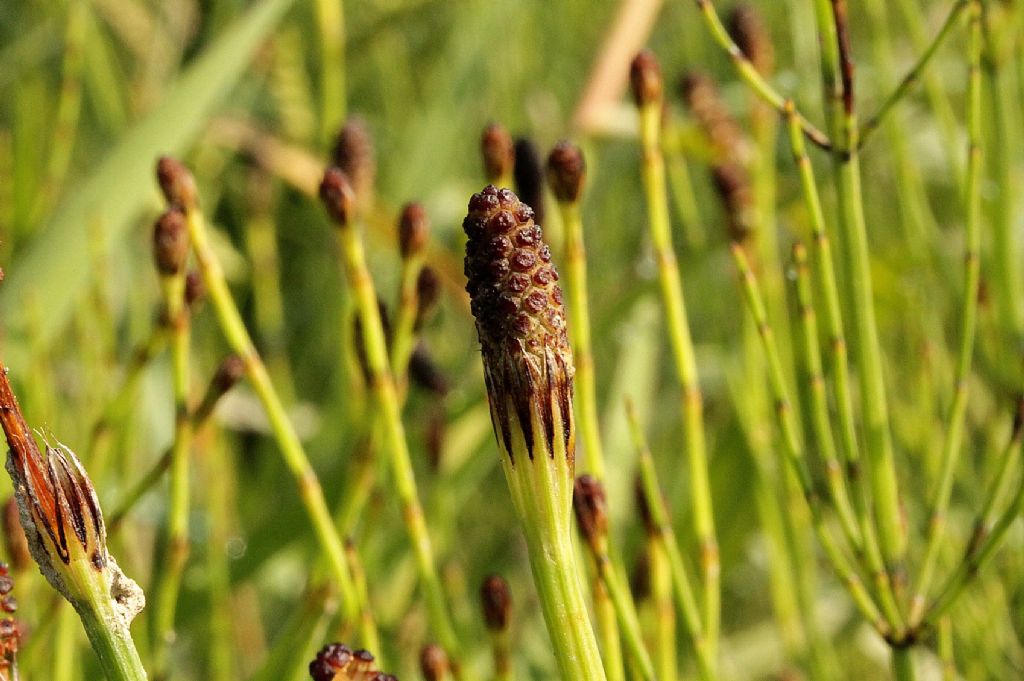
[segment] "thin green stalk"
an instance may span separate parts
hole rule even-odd
[[[1014,186],[1013,140],[1019,133],[1012,120],[1013,94],[1004,72],[1008,65],[999,63],[995,52],[993,31],[986,6],[982,5],[983,26],[988,54],[984,61],[988,80],[992,115],[992,135],[995,142],[991,147],[995,170],[995,178],[998,188],[993,207],[992,254],[996,301],[1002,323],[1015,333],[1018,343],[1024,331],[1024,310],[1020,303],[1020,293],[1023,289],[1019,261],[1019,239],[1013,225],[1016,193]]]
[[[209,520],[209,529],[207,533],[206,562],[205,568],[209,577],[209,681],[233,681],[237,676],[237,662],[234,658],[233,638],[235,631],[235,615],[232,600],[232,590],[229,559],[226,547],[232,528],[232,516],[235,500],[235,472],[222,436],[218,433],[204,449],[207,454],[204,458],[205,505]]]
[[[741,246],[734,244],[731,249],[734,261],[740,275],[744,297],[749,311],[757,324],[768,366],[769,381],[775,403],[775,413],[778,421],[787,458],[797,478],[811,512],[813,525],[820,542],[833,568],[852,597],[863,617],[883,635],[889,633],[890,627],[862,582],[856,571],[834,541],[826,525],[820,500],[813,488],[813,481],[802,450],[792,409],[771,327],[768,322],[762,298],[755,278]]]
[[[346,554],[354,580],[359,600],[360,613],[359,624],[360,637],[364,648],[374,651],[378,666],[387,667],[383,657],[384,652],[371,603],[366,576],[357,545],[349,539],[346,543]]]
[[[596,566],[592,564],[591,595],[596,625],[596,633],[599,640],[602,661],[607,681],[624,681],[626,677],[622,647],[622,642],[619,631],[619,624],[614,604]]]
[[[657,678],[661,681],[674,681],[678,678],[676,644],[676,622],[673,598],[673,590],[671,570],[662,537],[658,533],[648,537],[647,545],[650,575],[651,599],[655,616],[655,666]]]
[[[898,599],[904,580],[904,564],[906,541],[897,481],[870,272],[870,260],[862,194],[858,147],[858,129],[845,0],[816,0],[816,11],[822,48],[826,108],[830,113],[830,130],[834,138],[842,137],[842,147],[833,149],[832,155],[839,207],[839,232],[842,249],[846,301],[852,311],[862,413],[869,465],[867,470],[881,550],[892,585]]]
[[[594,557],[599,575],[610,596],[627,651],[634,664],[638,667],[640,678],[651,681],[657,678],[651,657],[643,640],[638,617],[633,599],[606,550]]]
[[[703,631],[711,660],[717,657],[717,642],[720,623],[720,567],[708,468],[708,458],[703,419],[703,404],[694,349],[687,316],[681,279],[672,242],[664,164],[660,143],[662,111],[659,98],[640,107],[640,133],[643,152],[643,182],[646,196],[650,234],[657,259],[660,283],[671,346],[682,391],[683,428],[693,508],[694,528],[700,551],[700,561],[703,585]]]
[[[923,614],[928,593],[943,543],[946,519],[956,468],[960,458],[967,400],[967,381],[970,375],[977,322],[978,290],[980,279],[981,181],[982,165],[981,112],[981,2],[972,1],[969,8],[970,36],[968,52],[969,70],[967,123],[968,131],[968,152],[965,242],[965,277],[962,301],[961,338],[956,369],[954,398],[946,420],[948,425],[942,453],[940,474],[932,502],[925,553],[915,584],[915,592],[911,607],[911,626],[916,625]]]
[[[924,71],[939,48],[951,33],[956,24],[961,12],[970,4],[971,0],[957,0],[939,31],[934,38],[915,63],[889,96],[882,103],[875,114],[868,118],[867,122],[863,125],[858,143],[861,148],[868,138],[881,124],[885,117],[920,80]]]
[[[52,638],[50,642],[54,649],[66,653],[61,655],[57,655],[53,661],[51,681],[74,681],[76,677],[75,659],[81,654],[78,639],[80,623],[74,608],[68,603],[61,603],[55,618],[56,623]]]
[[[343,0],[316,0],[315,7],[320,43],[321,61],[319,70],[321,78],[320,109],[321,140],[326,143],[346,117],[345,54],[345,29]]]
[[[171,331],[170,347],[171,351],[175,422],[173,443],[171,448],[169,498],[165,539],[166,561],[158,567],[154,595],[154,612],[151,620],[154,646],[153,666],[156,678],[165,678],[168,673],[167,665],[170,646],[174,639],[174,619],[183,575],[189,552],[189,531],[190,463],[189,459],[192,437],[192,421],[188,408],[190,340],[190,316],[184,300],[185,277],[183,268],[175,274],[160,276],[164,295],[164,308]]]
[[[676,602],[694,649],[700,677],[703,681],[711,681],[717,678],[714,661],[706,639],[696,595],[671,524],[650,451],[631,402],[627,401],[627,415],[634,444],[637,450],[639,471],[643,492],[652,520],[665,549],[671,575]]]
[[[401,417],[401,410],[393,376],[391,372],[382,322],[372,279],[366,265],[363,242],[354,224],[342,224],[337,231],[344,269],[354,296],[359,317],[371,389],[383,426],[383,445],[391,466],[393,479],[402,508],[402,514],[416,558],[416,563],[432,628],[438,640],[448,653],[457,677],[461,677],[461,656],[457,637],[449,615],[442,586],[436,568],[432,545],[425,522]]]
[[[335,528],[318,478],[247,330],[229,289],[221,266],[210,244],[202,211],[195,207],[187,211],[187,222],[194,252],[221,329],[229,345],[242,361],[252,388],[264,407],[273,433],[287,467],[298,487],[300,500],[306,511],[341,595],[345,620],[352,620],[357,616],[355,591],[345,558],[343,544]]]
[[[508,630],[502,631],[489,631],[491,640],[491,648],[494,667],[494,681],[513,681],[515,677],[513,671],[512,656],[510,648],[509,635]]]
[[[76,607],[91,644],[109,681],[147,681],[147,677],[127,626],[122,621],[119,614],[97,602],[93,607]]]
[[[898,647],[892,649],[892,668],[894,681],[914,681],[917,677],[916,668],[914,664],[912,648],[906,647]]]
[[[938,651],[940,660],[942,664],[942,681],[955,681],[958,677],[955,660],[952,622],[950,616],[944,616],[939,620],[938,627]]]
[[[711,0],[695,0],[703,16],[713,39],[730,57],[739,75],[759,97],[781,114],[785,111],[787,99],[777,92],[774,88],[758,71],[733,40],[721,20]],[[829,149],[834,145],[829,137],[801,114],[796,113],[801,128],[808,139],[823,149]]]
[[[673,139],[679,135],[665,135],[664,149],[669,187],[680,219],[687,244],[693,251],[701,251],[707,239],[695,195],[688,162],[680,144],[676,144]]]
[[[66,31],[63,45],[64,51],[61,73],[62,77],[49,158],[47,162],[47,173],[44,196],[57,196],[66,176],[73,150],[81,110],[84,55],[83,48],[87,31],[87,23],[90,6],[86,0],[75,0],[67,4]]]
[[[847,489],[845,479],[836,451],[836,446],[828,412],[828,404],[818,343],[818,333],[806,258],[806,249],[798,243],[793,246],[793,266],[795,270],[798,312],[800,320],[801,333],[797,339],[800,345],[799,357],[802,361],[802,373],[809,386],[808,391],[811,397],[811,425],[819,455],[825,468],[827,482],[835,508],[847,541],[855,551],[861,550],[862,540]]]
[[[587,273],[587,264],[581,212],[579,202],[558,201],[565,237],[564,276],[568,298],[568,310],[570,317],[570,331],[576,370],[574,381],[575,396],[578,407],[576,411],[578,427],[588,469],[600,481],[605,481],[605,464],[599,424],[594,364],[592,350]]]
[[[389,366],[392,370],[399,401],[404,404],[407,391],[408,371],[409,362],[414,350],[417,336],[415,327],[418,311],[418,299],[417,282],[425,262],[425,253],[421,249],[402,258],[399,304],[395,321],[389,357]]]
[[[799,172],[805,201],[811,220],[811,238],[813,245],[813,271],[816,289],[820,292],[823,314],[828,332],[834,402],[837,413],[846,475],[853,495],[852,501],[858,519],[860,534],[863,544],[863,558],[868,571],[874,575],[876,592],[882,602],[895,600],[892,585],[882,559],[871,509],[869,491],[861,473],[860,452],[851,394],[847,348],[834,264],[823,212],[811,163],[806,151],[801,131],[791,114],[788,118],[790,143]]]
[[[1024,508],[1024,478],[1018,479],[1018,488],[1008,506],[997,516],[994,508],[1006,495],[1015,465],[1020,459],[1020,448],[1024,433],[1024,424],[1018,414],[1013,433],[1002,455],[1001,466],[986,495],[986,503],[979,513],[975,522],[975,528],[963,558],[940,590],[939,595],[926,611],[920,621],[919,628],[937,622],[947,611],[967,585],[977,574],[999,547],[1006,532]]]

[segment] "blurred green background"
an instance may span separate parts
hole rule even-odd
[[[752,492],[755,471],[737,413],[744,309],[728,254],[724,212],[709,180],[707,151],[675,92],[678,78],[691,69],[710,73],[748,136],[752,98],[688,1],[366,0],[344,4],[343,58],[324,54],[317,11],[331,2],[208,0],[8,0],[0,4],[0,260],[7,278],[0,286],[0,344],[29,420],[80,452],[121,384],[134,349],[148,337],[159,309],[158,283],[150,262],[150,226],[161,205],[152,170],[159,154],[176,154],[193,168],[236,298],[286,397],[332,504],[338,503],[365,427],[365,408],[343,356],[345,288],[329,224],[311,196],[337,129],[350,114],[362,117],[373,134],[377,166],[375,198],[364,225],[371,265],[380,296],[395,305],[399,273],[394,221],[404,201],[423,201],[434,223],[428,262],[440,273],[445,296],[422,336],[451,387],[443,398],[415,386],[404,412],[423,498],[461,637],[480,671],[490,668],[476,591],[485,574],[501,572],[514,587],[517,669],[524,678],[553,678],[554,668],[490,427],[461,266],[465,201],[485,184],[477,142],[484,124],[498,120],[545,151],[566,136],[585,147],[589,171],[584,207],[599,395],[617,543],[629,566],[644,542],[633,503],[634,456],[621,406],[625,395],[636,399],[682,536],[690,527],[679,412],[646,224],[634,111],[624,91],[629,58],[616,66],[597,121],[580,122],[578,108],[606,40],[625,17],[652,17],[649,35],[641,20],[626,42],[652,48],[663,64],[672,124],[689,165],[704,242],[686,238],[675,213],[676,240],[703,385],[724,582],[723,672],[735,679],[795,678],[803,664],[782,646],[766,575],[769,561]],[[862,164],[877,307],[909,536],[922,537],[952,386],[958,322],[962,236],[964,37],[962,30],[941,48],[925,79],[866,148]],[[174,679],[255,678],[267,660],[283,657],[281,679],[301,679],[312,650],[330,639],[330,597],[306,594],[316,545],[256,402],[243,385],[231,395],[195,447],[194,544],[179,608]],[[1020,389],[1020,327],[992,302],[983,300],[963,464],[958,473],[945,567],[954,564],[1008,431],[1012,395]],[[986,225],[1005,218],[1020,232],[1024,76],[1018,3],[991,1],[992,42],[985,79]],[[428,634],[397,504],[385,486],[370,499],[357,535],[385,645],[382,655],[401,679],[417,679],[416,653]],[[1024,536],[1018,525],[1000,557],[953,612],[959,672],[972,679],[1023,677]],[[859,101],[864,112],[873,111],[937,30],[953,2],[872,0],[850,6]],[[102,503],[109,508],[171,441],[172,414],[168,359],[158,355],[116,421],[111,467],[96,481]],[[777,70],[772,79],[813,120],[822,121],[817,43],[810,1],[757,1],[775,44]],[[837,680],[885,675],[886,653],[822,561],[813,593]],[[48,678],[56,645],[75,646],[67,679],[97,678],[83,635],[55,624],[54,600],[31,568],[18,578],[19,614],[29,632],[21,662],[27,678]],[[126,572],[147,587],[166,496],[160,487],[146,498],[111,544]],[[780,135],[775,155],[779,257],[807,232],[807,216],[787,147]],[[194,319],[196,396],[226,350],[210,309]],[[446,424],[441,468],[428,463],[428,433],[439,420]],[[344,73],[344,98],[325,98],[327,73]],[[827,205],[832,210],[826,155],[813,151]],[[983,280],[997,256],[985,231]],[[924,670],[937,671],[935,656],[924,654]],[[222,677],[226,657],[236,675]]]

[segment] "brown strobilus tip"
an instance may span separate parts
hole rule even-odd
[[[553,148],[548,157],[547,170],[548,183],[557,200],[563,203],[574,203],[579,200],[586,175],[586,165],[582,152],[579,147],[567,141],[561,141]]]
[[[399,222],[399,240],[400,252],[403,259],[422,252],[427,244],[430,232],[430,221],[425,209],[419,202],[410,202],[403,208]]]
[[[202,302],[206,295],[206,286],[201,274],[195,270],[191,270],[186,274],[184,294],[185,303],[189,309],[194,310]]]
[[[345,172],[338,167],[331,167],[326,170],[319,188],[319,195],[329,216],[340,227],[347,227],[354,217],[355,196],[351,183]]]
[[[607,538],[608,526],[608,518],[606,497],[604,488],[600,481],[590,475],[584,474],[575,479],[573,498],[573,507],[581,534],[590,546],[597,552],[601,543]]]
[[[396,677],[377,671],[375,657],[366,650],[354,650],[342,643],[332,643],[321,649],[309,666],[309,673],[312,681],[397,681]]]
[[[549,454],[553,457],[555,437],[562,437],[571,470],[575,452],[572,401],[574,365],[567,334],[562,292],[557,283],[558,275],[531,208],[509,190],[489,186],[472,197],[463,226],[468,238],[466,247],[465,272],[481,348],[487,390],[496,433],[513,465],[513,429],[518,429],[532,460],[535,435],[545,437]],[[543,431],[534,434],[536,421]],[[556,435],[556,421],[562,427]]]
[[[362,118],[353,115],[345,124],[336,136],[332,157],[333,164],[342,170],[350,180],[356,200],[364,207],[372,198],[376,176],[376,163],[373,141],[368,126]]]
[[[730,240],[737,243],[745,243],[752,234],[752,213],[754,205],[754,198],[749,176],[743,167],[734,162],[723,162],[712,167],[712,175],[715,188],[726,210]]]
[[[194,178],[185,165],[173,157],[163,156],[158,161],[156,171],[158,183],[168,203],[179,208],[186,213],[199,205],[198,192]]]
[[[486,178],[489,183],[496,184],[511,176],[515,163],[515,151],[513,139],[506,128],[498,123],[490,123],[484,128],[481,138],[481,150]]]
[[[445,681],[449,676],[450,667],[447,655],[443,649],[439,645],[433,644],[427,644],[422,648],[420,656],[420,667],[425,681]]]
[[[415,328],[420,329],[435,309],[440,298],[441,290],[441,281],[436,271],[428,265],[424,265],[421,269],[417,279],[417,310]]]
[[[483,582],[480,590],[482,607],[485,623],[488,629],[495,632],[501,632],[507,630],[510,619],[512,603],[510,588],[505,579],[498,575],[490,575]]]
[[[728,20],[728,30],[737,45],[758,72],[764,75],[770,74],[774,69],[774,50],[768,29],[763,17],[756,7],[750,4],[744,3],[735,7],[730,14]]]
[[[516,190],[521,201],[533,209],[536,222],[543,223],[545,215],[543,186],[544,182],[544,171],[540,154],[535,144],[529,138],[521,137],[516,139],[514,147],[515,151],[515,161],[513,174]]]
[[[660,102],[663,96],[663,80],[659,62],[652,52],[648,50],[643,50],[635,56],[630,67],[630,84],[634,101],[639,108],[648,104]]]
[[[179,274],[184,270],[190,248],[188,230],[185,216],[176,206],[172,206],[157,219],[153,231],[153,254],[157,269],[160,274],[166,276],[174,276]]]
[[[654,516],[648,503],[642,480],[638,475],[634,483],[634,493],[637,510],[645,530],[648,537],[656,536],[659,532],[659,528],[654,519]]]
[[[12,593],[14,586],[7,564],[0,562],[0,610],[3,614],[0,618],[0,681],[15,681],[19,678],[17,670],[17,654],[21,639],[21,632],[18,623],[12,616],[17,611],[17,602]]]

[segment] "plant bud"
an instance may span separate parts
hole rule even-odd
[[[7,554],[15,571],[22,572],[28,567],[31,561],[28,544],[25,534],[20,522],[18,505],[14,497],[10,497],[4,505],[3,510],[3,529]]]
[[[597,479],[590,475],[581,475],[575,481],[573,497],[573,507],[581,533],[589,545],[596,551],[599,545],[606,539],[608,530],[608,521],[606,497],[603,486]]]
[[[403,260],[423,251],[429,238],[430,222],[424,207],[419,203],[413,202],[406,204],[402,212],[399,224],[399,238],[400,252]]]
[[[205,283],[201,275],[198,271],[193,270],[186,273],[184,296],[186,306],[190,309],[195,309],[202,301],[205,297],[206,293],[206,288]]]
[[[752,231],[751,222],[754,200],[749,176],[743,167],[736,163],[728,162],[718,164],[712,167],[712,173],[714,185],[727,214],[729,236],[731,241],[738,243],[744,243],[749,237]]]
[[[431,471],[436,474],[441,471],[443,464],[443,456],[447,424],[443,410],[437,409],[430,414],[426,425],[425,440],[425,446]]]
[[[465,261],[467,288],[480,342],[486,383],[495,429],[513,465],[512,428],[519,428],[532,461],[534,444],[533,419],[539,420],[551,457],[558,423],[571,474],[575,453],[572,399],[574,366],[567,334],[562,292],[557,283],[558,275],[531,208],[519,200],[513,192],[489,186],[472,197],[463,227],[468,237]]]
[[[729,32],[742,52],[750,61],[758,72],[764,75],[770,74],[774,69],[774,50],[769,33],[762,16],[753,5],[742,4],[735,7],[729,17]]]
[[[567,141],[562,141],[555,146],[548,157],[547,173],[548,183],[557,200],[564,203],[576,203],[579,199],[586,174],[586,164],[581,150],[575,145]]]
[[[533,209],[536,222],[543,223],[545,214],[543,190],[544,180],[544,171],[540,155],[534,143],[526,138],[518,138],[515,142],[515,153],[514,178],[517,192],[521,201]]]
[[[512,175],[516,157],[512,138],[506,129],[500,123],[491,123],[485,127],[481,137],[481,148],[486,178],[489,183],[495,184]]]
[[[494,632],[502,632],[508,630],[512,604],[510,589],[505,579],[498,575],[491,575],[486,578],[481,587],[481,600],[485,623],[488,629]]]
[[[409,369],[409,375],[413,382],[432,393],[444,398],[450,390],[449,382],[431,355],[426,345],[421,342],[416,345],[410,358]]]
[[[643,50],[636,55],[631,64],[630,71],[630,83],[634,101],[638,107],[659,102],[663,95],[663,81],[660,66],[654,54],[648,50]]]
[[[104,521],[94,488],[76,455],[63,444],[47,445],[43,455],[26,423],[10,387],[5,371],[0,367],[0,418],[10,449],[7,462],[7,469],[13,481],[22,524],[31,554],[49,583],[77,608],[87,608],[109,612],[125,627],[144,606],[144,597],[140,588],[122,573],[107,550]]]
[[[172,206],[178,208],[186,213],[198,207],[198,191],[195,184],[194,178],[186,166],[176,159],[168,156],[163,156],[158,161],[156,171],[158,182],[167,202]]]
[[[315,658],[309,665],[309,671],[312,681],[398,681],[394,676],[380,672],[376,668],[374,656],[366,650],[353,650],[342,643],[334,643],[326,646],[318,652]]]
[[[425,681],[443,681],[448,678],[449,664],[447,656],[444,650],[439,646],[435,644],[429,644],[423,647],[420,657],[420,665]]]
[[[699,72],[691,72],[684,75],[681,81],[680,89],[685,104],[710,140],[719,156],[727,160],[736,160],[744,155],[744,138],[740,128],[723,100],[713,80],[706,74]]]
[[[440,298],[441,288],[440,280],[435,270],[427,264],[420,271],[417,281],[417,311],[415,329],[420,329],[435,308]]]
[[[184,214],[177,207],[172,207],[163,213],[156,222],[153,231],[153,245],[154,259],[158,270],[162,275],[171,276],[178,275],[184,270],[190,246],[188,230]]]
[[[350,223],[354,216],[354,206],[355,196],[347,175],[339,167],[331,167],[326,170],[319,188],[319,194],[329,216],[340,227],[347,227]]]
[[[362,208],[368,205],[372,199],[376,175],[376,165],[374,147],[371,134],[364,120],[358,117],[351,117],[341,129],[336,138],[332,157],[334,165],[342,170],[350,180],[355,199]]]

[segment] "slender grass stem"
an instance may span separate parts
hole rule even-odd
[[[358,548],[352,540],[348,540],[345,545],[347,558],[354,581],[359,600],[360,611],[359,624],[360,637],[366,649],[376,651],[377,664],[382,667],[387,666],[383,658],[383,651],[379,632],[373,610],[371,606],[367,581],[365,572]]]
[[[663,540],[659,533],[648,537],[647,545],[650,575],[651,599],[655,614],[655,649],[654,660],[657,677],[661,681],[675,681],[678,677],[678,665],[676,649],[676,621],[673,597],[673,590],[671,570]]]
[[[346,116],[345,56],[345,29],[343,0],[316,0],[315,8],[320,41],[321,61],[319,70],[321,78],[320,107],[321,141],[327,142]]]
[[[939,31],[931,42],[908,72],[892,92],[862,127],[858,145],[862,148],[870,136],[882,123],[888,114],[913,88],[920,80],[924,71],[939,48],[951,34],[961,13],[973,0],[957,0]]]
[[[693,343],[686,312],[682,283],[672,242],[664,163],[660,145],[662,111],[660,98],[640,105],[640,133],[643,152],[643,181],[647,203],[650,234],[657,260],[660,284],[673,355],[682,392],[683,426],[693,508],[694,528],[699,546],[703,589],[703,631],[711,659],[715,659],[720,621],[720,567],[708,468],[708,457],[703,418],[703,404]]]
[[[157,579],[154,594],[154,613],[152,618],[155,674],[158,678],[165,678],[168,673],[167,666],[170,646],[174,639],[174,621],[181,583],[189,552],[190,464],[189,458],[192,439],[192,419],[189,412],[188,397],[190,378],[190,316],[184,299],[185,277],[183,268],[175,274],[161,277],[164,296],[164,307],[171,333],[172,384],[174,399],[174,436],[169,464],[170,470],[169,498],[165,539],[166,563],[157,568]]]
[[[602,661],[607,681],[625,681],[625,671],[621,637],[619,633],[619,626],[615,606],[595,564],[592,571],[591,590],[591,596],[596,624],[596,634],[599,640]]]
[[[825,467],[826,478],[834,505],[847,541],[855,551],[862,549],[862,540],[847,489],[841,466],[836,453],[836,447],[828,412],[828,406],[818,342],[818,334],[807,265],[805,248],[799,243],[793,246],[793,264],[796,274],[797,303],[801,329],[799,358],[803,361],[802,371],[809,388],[811,399],[811,424],[819,454]]]
[[[980,275],[981,185],[982,175],[981,104],[981,5],[976,1],[969,4],[970,37],[968,53],[969,69],[967,114],[968,142],[967,193],[965,197],[966,218],[964,287],[962,301],[961,337],[956,369],[954,397],[946,421],[948,425],[943,445],[940,474],[932,501],[925,553],[915,584],[915,592],[911,607],[911,626],[915,625],[923,614],[928,593],[943,543],[946,520],[956,468],[960,458],[967,401],[967,383],[970,373],[976,332]]]
[[[127,627],[113,610],[100,607],[96,608],[85,606],[76,608],[94,650],[109,681],[147,681],[147,676]]]
[[[1006,532],[1024,508],[1024,478],[1018,479],[1018,488],[1012,499],[1002,512],[997,515],[995,508],[1004,500],[1013,477],[1013,469],[1019,467],[1021,442],[1024,438],[1024,421],[1019,410],[1012,435],[1003,453],[1000,468],[985,496],[986,502],[975,520],[975,528],[963,558],[939,591],[939,595],[926,611],[920,620],[919,627],[933,625],[941,619],[965,588],[992,556],[1000,545]],[[1018,410],[1023,405],[1019,401]]]
[[[607,549],[593,556],[600,578],[610,597],[627,652],[638,670],[640,679],[652,681],[658,678],[650,655],[643,640],[638,617],[633,599],[620,574],[615,567],[607,551]]]
[[[958,677],[954,652],[953,630],[951,618],[948,616],[944,616],[939,620],[938,629],[938,652],[942,667],[942,681],[955,681]]]
[[[862,475],[857,430],[851,394],[847,346],[834,262],[813,170],[797,122],[789,115],[790,142],[799,171],[805,201],[811,220],[812,260],[815,286],[821,297],[821,306],[828,334],[834,399],[844,460],[844,470],[851,489],[853,506],[858,520],[863,553],[858,555],[862,557],[869,573],[874,575],[876,591],[881,602],[895,601],[895,595],[880,552],[868,488]]]
[[[911,648],[893,648],[892,655],[892,668],[894,681],[914,681],[917,677],[916,669],[913,658],[913,652]]]
[[[344,270],[354,297],[362,335],[370,386],[382,424],[383,445],[390,465],[394,483],[402,509],[402,515],[416,559],[416,564],[432,629],[437,639],[448,654],[456,677],[461,678],[461,656],[457,637],[449,615],[442,586],[436,567],[432,544],[425,522],[401,416],[401,409],[389,360],[387,346],[373,281],[367,267],[362,239],[355,225],[347,223],[346,215],[339,223],[337,233]],[[329,170],[325,178],[325,188],[329,178],[342,173]]]
[[[246,328],[229,289],[220,264],[209,242],[204,216],[197,207],[187,212],[187,222],[194,252],[221,329],[229,345],[242,361],[249,381],[267,413],[271,428],[289,472],[298,486],[300,500],[306,511],[341,595],[344,618],[350,621],[356,617],[356,600],[354,585],[345,559],[343,544],[335,528],[318,478]]]
[[[813,481],[803,453],[772,330],[768,322],[759,287],[741,246],[734,244],[731,249],[734,261],[739,272],[744,296],[749,311],[757,324],[768,366],[769,381],[775,403],[775,410],[788,460],[796,476],[810,509],[815,532],[831,564],[865,619],[884,635],[889,633],[890,627],[871,595],[864,586],[855,569],[833,539],[826,525],[820,500],[813,488]]]
[[[425,257],[421,251],[402,258],[402,263],[399,302],[389,356],[389,363],[400,401],[404,404],[407,390],[407,377],[409,361],[414,349],[416,338],[415,326],[417,317],[418,302],[417,281],[425,263]]]
[[[671,574],[676,603],[683,618],[683,623],[695,651],[700,678],[704,681],[710,681],[717,678],[714,661],[707,642],[695,590],[689,576],[671,524],[650,451],[631,402],[627,401],[626,408],[631,432],[638,455],[638,463],[643,494],[654,525],[663,543]]]
[[[906,537],[898,489],[870,271],[870,259],[862,194],[858,145],[859,130],[855,105],[853,66],[849,39],[845,0],[816,0],[816,12],[822,49],[823,76],[832,137],[842,135],[843,147],[833,149],[832,155],[839,208],[839,239],[842,249],[846,302],[851,307],[858,369],[861,407],[869,465],[867,471],[881,551],[897,601],[904,583]]]
[[[669,187],[680,219],[687,244],[691,250],[698,251],[702,249],[707,240],[693,188],[693,183],[688,162],[681,144],[676,142],[677,135],[666,135],[663,143]]]

